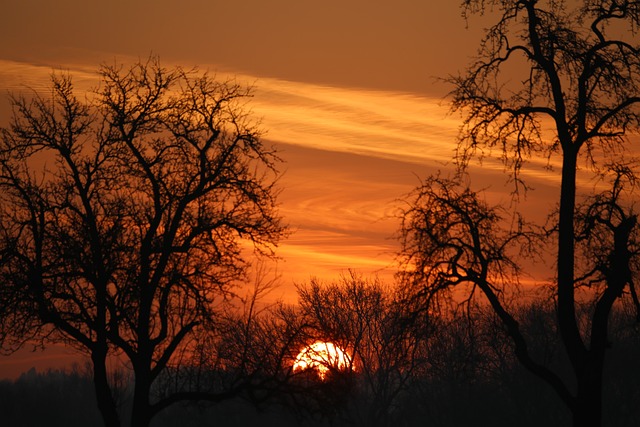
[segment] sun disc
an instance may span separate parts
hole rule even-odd
[[[294,371],[301,371],[309,369],[313,369],[317,371],[319,377],[324,380],[327,372],[332,368],[339,370],[353,369],[353,364],[350,356],[341,348],[330,342],[317,341],[312,344],[302,349],[294,361],[293,368]]]

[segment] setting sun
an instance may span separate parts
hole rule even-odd
[[[293,371],[301,371],[309,369],[315,369],[321,380],[324,380],[327,372],[332,368],[340,370],[354,369],[353,362],[349,354],[331,342],[316,341],[312,344],[304,348],[297,356],[293,365]]]

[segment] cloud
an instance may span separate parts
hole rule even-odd
[[[398,92],[369,90],[354,88],[331,87],[307,83],[286,81],[269,78],[256,78],[255,83],[255,96],[250,105],[257,116],[261,117],[269,139],[292,145],[335,152],[357,154],[402,162],[415,169],[418,165],[441,169],[452,169],[462,118],[459,113],[451,113],[446,100]],[[530,184],[557,185],[559,181],[560,160],[556,155],[548,159],[543,155],[534,155],[520,171],[521,177]],[[511,173],[500,159],[502,155],[499,147],[494,150],[487,150],[481,164],[475,161],[470,162],[473,168],[479,168],[481,174],[497,177],[499,181],[504,181],[505,173]],[[238,76],[239,80],[252,81],[253,76]]]
[[[286,171],[280,183],[282,188],[280,211],[295,233],[279,247],[279,254],[285,261],[282,265],[282,274],[292,280],[306,279],[310,276],[338,275],[349,268],[392,276],[393,253],[398,249],[397,242],[390,239],[399,225],[394,216],[401,198],[419,183],[418,179],[440,169],[451,168],[460,118],[449,113],[441,100],[405,93],[333,87],[245,75],[218,72],[219,79],[232,78],[255,86],[254,96],[248,105],[254,116],[260,118],[268,140],[280,147]],[[25,85],[38,90],[47,88],[51,66],[0,60],[0,89],[23,90]],[[505,197],[503,165],[498,161],[486,161],[474,176],[474,182],[493,191],[500,197]],[[73,77],[79,91],[87,91],[98,84],[97,66],[75,62],[65,65]],[[534,177],[536,182],[553,187],[558,178],[541,167]],[[122,58],[116,62],[131,63],[134,59]],[[205,65],[199,69],[216,69]]]
[[[332,151],[355,153],[392,159],[415,162],[435,161],[448,162],[452,157],[457,129],[457,120],[447,115],[447,109],[441,105],[439,100],[400,93],[329,87],[297,82],[290,82],[273,79],[259,79],[256,83],[256,96],[251,106],[256,114],[263,117],[263,122],[268,131],[268,137],[281,142]]]

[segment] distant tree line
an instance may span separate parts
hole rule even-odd
[[[469,425],[513,426],[563,426],[570,422],[571,414],[556,395],[549,393],[546,385],[521,366],[514,355],[511,340],[494,313],[486,307],[475,307],[471,314],[465,310],[450,310],[448,315],[406,329],[406,322],[393,306],[397,293],[378,282],[352,274],[337,282],[324,284],[314,281],[299,288],[300,307],[279,306],[263,312],[256,320],[264,325],[279,323],[284,309],[301,325],[298,348],[312,336],[340,343],[354,354],[354,370],[331,370],[323,381],[314,371],[293,374],[285,366],[281,367],[281,384],[271,383],[260,392],[254,390],[217,403],[200,402],[180,403],[164,410],[152,421],[151,426],[198,425],[212,424],[222,426],[246,425],[285,426],[429,426],[442,427]],[[66,371],[27,372],[14,381],[0,381],[0,409],[3,423],[16,426],[47,425],[79,426],[99,424],[100,418],[92,391],[92,374],[89,366]],[[611,333],[617,344],[609,354],[610,369],[604,382],[603,406],[605,426],[630,426],[640,419],[640,407],[632,403],[640,396],[637,386],[640,368],[633,358],[640,352],[640,336],[637,323],[630,321],[623,307],[613,315]],[[531,351],[551,369],[570,377],[570,364],[560,350],[552,305],[539,301],[519,306],[516,312],[524,333],[532,344]],[[133,379],[127,371],[122,371],[116,388],[119,408],[124,411],[132,405]],[[388,343],[399,339],[395,333],[386,334],[396,321],[403,324],[402,348]],[[324,304],[316,304],[315,298],[322,298]]]

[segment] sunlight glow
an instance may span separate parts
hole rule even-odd
[[[306,347],[299,353],[294,362],[293,367],[293,371],[302,371],[310,369],[315,369],[320,379],[324,380],[329,369],[345,370],[349,369],[353,370],[355,367],[351,358],[346,352],[331,342],[317,341]]]

